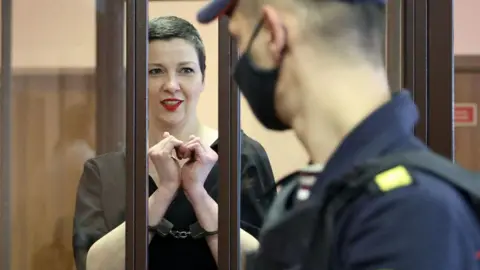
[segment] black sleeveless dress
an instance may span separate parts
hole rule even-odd
[[[257,238],[263,219],[259,205],[266,210],[273,198],[262,198],[263,194],[274,185],[274,179],[266,153],[259,143],[243,135],[242,144],[241,167],[242,171],[241,214],[241,228]],[[188,237],[183,239],[169,235],[165,237],[155,234],[149,246],[149,270],[216,270],[217,266],[205,239],[195,239]],[[183,192],[179,192],[168,209],[164,217],[174,225],[173,231],[189,231],[189,226],[197,221],[193,208]],[[218,196],[219,170],[217,162],[205,181],[205,188],[211,197],[216,201]],[[149,180],[149,194],[151,195],[157,188],[152,178]],[[218,152],[218,140],[210,147]]]

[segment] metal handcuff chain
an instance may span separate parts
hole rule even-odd
[[[192,235],[190,231],[182,231],[174,230],[170,230],[169,234],[175,238],[178,239],[185,239]]]
[[[202,228],[198,222],[190,225],[190,231],[178,230],[173,230],[174,226],[171,222],[164,218],[155,226],[148,227],[149,231],[157,234],[163,237],[170,235],[176,239],[186,239],[191,236],[193,239],[197,239],[202,238],[213,235],[218,234],[218,230],[210,232],[206,231]],[[172,153],[169,157],[179,163],[182,161],[178,158],[177,155]],[[194,156],[195,154],[193,150],[190,154],[190,156]]]
[[[171,222],[164,218],[155,226],[149,226],[149,231],[153,233],[157,234],[163,237],[170,235],[176,239],[185,239],[189,237],[194,239],[198,239],[213,235],[218,234],[218,231],[209,232],[202,228],[198,222],[190,225],[190,231],[178,230],[173,230],[174,226]]]

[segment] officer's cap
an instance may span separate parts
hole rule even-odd
[[[214,20],[218,17],[222,15],[229,15],[234,8],[238,0],[211,0],[208,4],[199,11],[197,15],[197,20],[201,23],[208,23]],[[338,0],[341,1],[355,3],[369,2],[373,2],[381,4],[385,4],[387,0]]]

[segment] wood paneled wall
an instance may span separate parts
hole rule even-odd
[[[460,103],[475,103],[480,106],[480,56],[469,55],[455,57],[455,102]],[[455,127],[455,156],[458,163],[467,168],[480,171],[480,128],[477,122],[477,126],[459,127]]]
[[[12,171],[12,218],[13,238],[12,255],[13,269],[30,270],[75,270],[71,245],[75,194],[84,161],[95,155],[95,78],[93,70],[22,70],[14,72],[13,84]],[[456,58],[455,86],[456,92],[456,102],[471,102],[480,103],[480,56],[463,56]],[[456,128],[456,158],[459,163],[468,168],[480,170],[480,128],[476,127]]]
[[[95,79],[92,70],[28,71],[15,71],[13,80],[12,143],[12,233],[12,269],[33,270],[75,270],[71,245],[74,207],[76,189],[84,161],[94,155],[95,101]]]

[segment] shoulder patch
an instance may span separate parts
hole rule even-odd
[[[382,192],[388,192],[395,189],[406,186],[411,185],[413,181],[411,176],[407,170],[404,166],[400,165],[383,172],[376,175],[374,180],[377,185]]]

